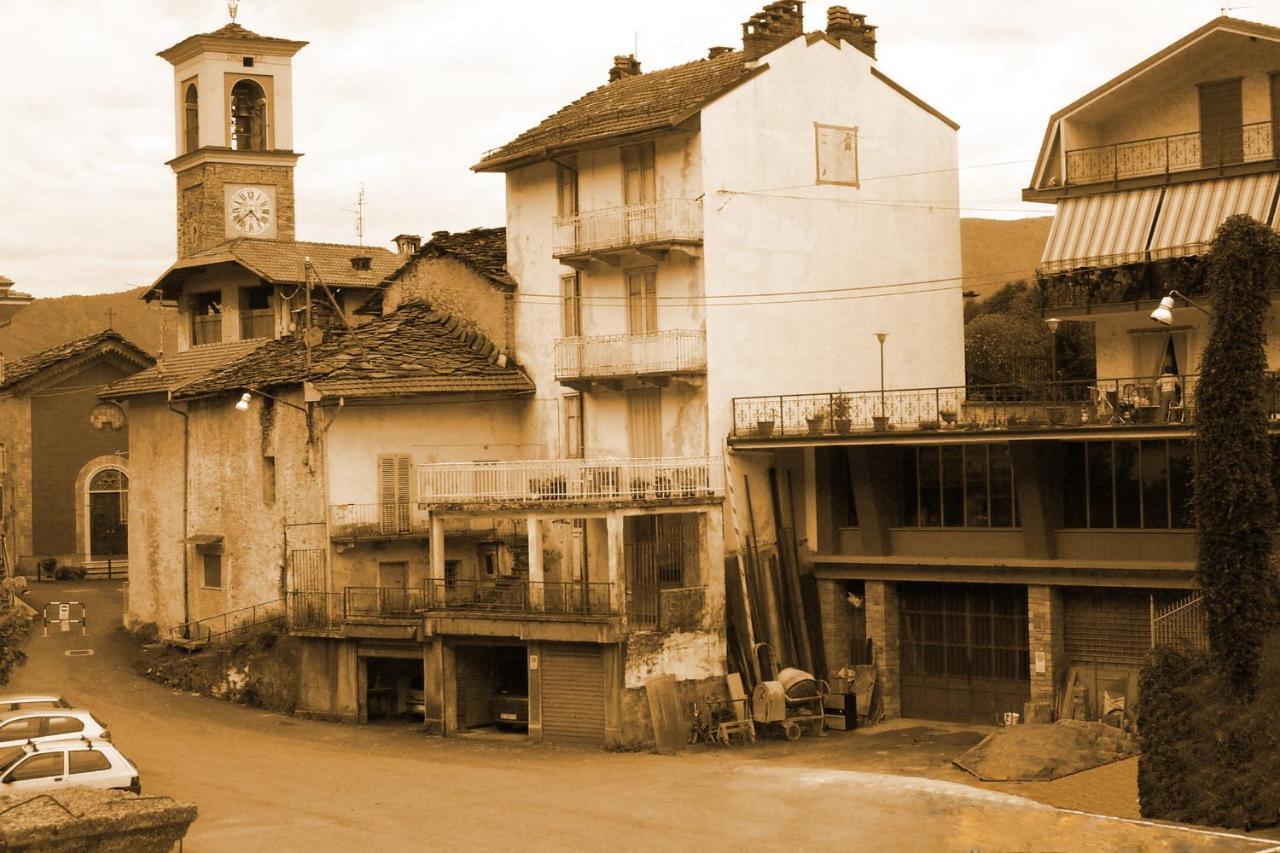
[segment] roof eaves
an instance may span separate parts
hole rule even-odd
[[[735,78],[727,84],[701,101],[695,106],[682,113],[677,114],[670,122],[670,127],[676,127],[699,114],[711,104],[735,89],[753,80],[771,68],[768,63],[762,63]]]
[[[872,75],[883,82],[899,94],[956,131],[960,130],[960,125],[950,118],[918,97],[882,72],[876,66],[871,66],[870,70]]]

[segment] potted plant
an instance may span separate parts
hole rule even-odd
[[[940,409],[938,413],[942,421],[948,428],[955,424],[957,417],[957,413],[955,410],[945,409]]]
[[[826,407],[819,406],[812,411],[807,417],[808,430],[810,434],[820,434],[825,431],[825,427],[828,411]]]
[[[632,498],[638,500],[644,499],[648,493],[651,485],[648,481],[638,477],[630,479],[630,487]]]
[[[757,420],[757,434],[761,437],[768,437],[772,435],[774,431],[775,422],[772,418],[766,419],[762,419]]]
[[[672,497],[674,493],[671,476],[664,472],[655,474],[654,485],[655,493],[656,497],[663,499]]]
[[[1068,415],[1068,409],[1064,406],[1048,406],[1046,409],[1046,416],[1049,423],[1053,425],[1061,425],[1066,422]]]
[[[837,432],[847,435],[851,430],[851,400],[847,393],[840,391],[833,395],[831,399],[830,410]]]
[[[873,427],[876,431],[887,431],[889,424],[889,418],[884,415],[877,415],[872,417]]]
[[[939,420],[921,419],[918,424],[918,428],[925,431],[936,430],[940,428]]]

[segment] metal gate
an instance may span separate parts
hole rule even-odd
[[[698,514],[677,514],[628,517],[624,519],[624,562],[626,578],[628,621],[633,629],[643,630],[658,628],[660,621],[660,590],[699,585],[699,557]]]
[[[599,646],[545,645],[542,653],[541,700],[542,735],[545,740],[604,745],[605,705],[604,667],[602,650]]]
[[[938,584],[900,584],[899,588],[901,653],[902,715],[908,717],[994,724],[1003,712],[1021,711],[1030,697],[1027,601],[1025,586]]]

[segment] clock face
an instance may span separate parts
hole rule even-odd
[[[273,208],[270,196],[261,189],[254,187],[245,187],[235,191],[230,197],[229,212],[231,223],[242,233],[250,235],[258,235],[268,230],[272,223]]]

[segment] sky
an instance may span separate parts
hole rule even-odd
[[[298,239],[354,243],[356,194],[365,186],[365,243],[389,246],[393,235],[500,225],[504,219],[503,178],[469,171],[479,157],[605,81],[614,55],[636,50],[645,71],[701,58],[712,45],[740,45],[741,25],[765,0],[655,0],[621,4],[602,0],[241,0],[237,22],[258,34],[310,41],[294,60],[294,140],[303,157],[295,173]],[[229,20],[223,0],[0,0],[0,256],[0,273],[39,297],[115,291],[153,282],[175,258],[175,178],[165,162],[173,157],[172,67],[154,54],[194,33],[214,30]],[[1050,113],[1216,16],[1221,3],[1186,0],[871,0],[846,4],[878,27],[878,64],[884,72],[959,123],[961,215],[994,218],[1052,214],[1052,207],[1019,202]],[[1236,6],[1232,15],[1280,26],[1280,0]],[[824,28],[827,3],[806,3],[806,30]]]

